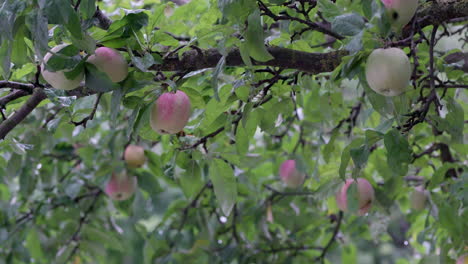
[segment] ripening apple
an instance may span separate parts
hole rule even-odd
[[[426,204],[427,198],[427,192],[424,188],[423,186],[417,186],[413,191],[410,198],[412,208],[419,211],[424,209]]]
[[[371,89],[380,94],[386,96],[396,96],[402,94],[406,89],[409,83],[411,76],[411,66],[408,58],[402,50],[398,48],[389,48],[387,49],[376,49],[368,56],[365,73],[367,81]]]
[[[146,161],[146,157],[144,152],[144,148],[140,146],[134,145],[128,145],[125,150],[124,153],[124,159],[128,165],[129,166],[135,168],[141,167]]]
[[[67,78],[64,73],[70,70],[61,70],[53,72],[47,70],[45,66],[51,57],[56,53],[69,45],[67,44],[62,44],[52,48],[51,51],[47,53],[44,57],[43,62],[41,65],[41,73],[43,77],[52,87],[56,89],[67,90],[71,90],[77,88],[80,84],[84,78],[84,72],[82,72],[72,79]]]
[[[408,24],[416,12],[418,5],[418,0],[381,0],[390,14],[391,22],[392,20],[392,25],[396,28],[400,28]]]
[[[372,205],[374,198],[374,190],[371,184],[367,180],[362,178],[357,178],[358,202],[359,208],[358,215],[363,215],[367,213],[370,209]],[[356,184],[356,181],[353,179],[348,179],[345,183],[340,189],[336,195],[336,201],[339,208],[344,212],[348,211],[348,206],[347,193],[348,189],[352,184]]]
[[[150,122],[152,129],[157,132],[163,134],[174,134],[182,131],[186,124],[187,124],[191,114],[191,105],[189,97],[182,91],[179,90],[175,93],[170,92],[164,93],[157,99],[152,108]]]
[[[120,173],[113,173],[110,179],[106,185],[105,190],[106,193],[111,199],[120,201],[129,199],[133,194],[136,190],[137,186],[137,178],[134,176],[129,176],[125,171]]]
[[[459,257],[457,260],[456,264],[468,264],[468,255],[464,255],[464,256]]]
[[[122,81],[127,77],[128,73],[128,65],[124,57],[116,50],[112,48],[104,47],[100,47],[95,50],[95,54],[89,56],[87,62],[94,64],[99,70],[107,74],[111,81],[116,83]]]
[[[302,185],[305,179],[306,175],[306,174],[301,172],[297,170],[296,165],[296,161],[294,160],[285,160],[280,167],[280,171],[279,172],[281,180],[289,187],[292,188],[296,188]]]

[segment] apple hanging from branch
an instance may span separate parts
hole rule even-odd
[[[136,168],[140,167],[146,162],[146,158],[143,147],[135,145],[128,145],[125,150],[124,153],[124,159],[129,167]]]
[[[358,178],[357,181],[358,208],[358,215],[362,216],[366,214],[370,209],[373,203],[374,197],[374,190],[372,186],[366,179],[362,178]],[[352,185],[356,184],[356,180],[352,179],[348,179],[345,183],[336,194],[336,201],[338,206],[342,211],[347,212],[348,210],[348,190]]]
[[[416,12],[418,5],[418,0],[381,0],[389,13],[391,21],[393,27],[399,29],[409,23]]]
[[[125,171],[118,173],[113,173],[110,179],[107,183],[105,188],[105,192],[111,199],[119,201],[126,200],[130,198],[136,190],[137,186],[137,178],[134,176],[129,176]]]
[[[61,70],[53,72],[46,69],[46,65],[51,58],[54,54],[60,52],[64,48],[70,45],[66,44],[62,44],[52,48],[44,57],[43,62],[41,65],[41,74],[45,81],[50,84],[53,88],[57,89],[66,90],[71,90],[77,88],[80,84],[84,78],[84,72],[80,72],[76,77],[72,79],[68,79],[64,73],[70,70]]]
[[[95,54],[91,55],[86,61],[94,65],[101,71],[107,74],[111,81],[116,83],[123,81],[127,77],[128,73],[128,65],[124,57],[116,50],[111,48],[105,47],[100,47],[95,50]]]
[[[174,134],[182,131],[188,122],[191,114],[191,105],[189,97],[182,91],[178,90],[175,93],[169,92],[163,94],[157,99],[152,108],[150,122],[152,129],[157,132],[163,134]]]
[[[305,179],[306,175],[305,173],[298,171],[296,165],[296,161],[294,160],[285,160],[280,167],[279,173],[281,179],[288,187],[293,188],[297,188],[302,185]]]
[[[371,89],[380,94],[386,96],[396,96],[402,94],[406,89],[409,83],[411,76],[411,66],[408,58],[402,50],[398,48],[389,48],[387,49],[376,49],[368,56],[365,73],[367,81]]]

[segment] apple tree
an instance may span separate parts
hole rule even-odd
[[[463,258],[468,252],[468,140],[465,116],[468,110],[468,0],[273,0],[0,0],[0,263],[400,263],[467,263]]]

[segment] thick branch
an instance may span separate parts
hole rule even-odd
[[[18,124],[23,120],[24,120],[27,115],[34,110],[41,101],[47,98],[45,92],[41,89],[38,88],[34,90],[33,94],[20,109],[9,118],[0,124],[0,139],[4,139],[7,134]]]
[[[0,109],[2,109],[10,102],[22,97],[29,95],[30,93],[24,90],[15,90],[0,98]]]
[[[295,69],[314,74],[333,71],[340,63],[343,56],[348,55],[347,51],[337,51],[326,53],[310,53],[279,47],[269,47],[268,50],[275,59],[265,62],[252,61],[254,65],[261,65],[279,67],[286,69]],[[180,59],[178,56],[172,56],[164,60],[162,64],[152,66],[151,70],[168,71],[193,71],[202,69],[215,67],[223,55],[216,49],[208,49],[206,50],[191,50],[184,53]],[[230,51],[226,59],[226,66],[240,66],[245,65],[237,48]]]
[[[34,88],[34,85],[32,84],[15,82],[13,81],[0,81],[0,88],[7,88],[18,89],[26,91],[30,93],[31,93]]]
[[[112,24],[112,20],[107,17],[98,7],[94,15],[95,20],[96,18],[96,23],[98,27],[103,29],[108,30],[111,24]]]
[[[425,27],[431,25],[439,25],[452,19],[459,18],[463,18],[467,16],[468,12],[468,1],[464,0],[457,1],[449,1],[445,3],[439,3],[439,1],[435,1],[429,2],[432,4],[427,4],[422,7],[419,16],[424,18],[420,22],[420,27]]]

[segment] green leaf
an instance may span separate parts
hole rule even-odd
[[[248,152],[249,144],[249,137],[247,136],[246,129],[241,125],[237,125],[236,136],[236,148],[239,154],[240,155],[244,155]]]
[[[25,16],[20,16],[16,21],[14,29],[14,38],[11,56],[11,60],[16,66],[16,67],[24,65],[30,61],[27,55],[28,53],[28,47],[25,41],[25,36],[30,35],[25,23]]]
[[[95,5],[96,0],[81,0],[80,6],[79,8],[82,15],[84,19],[88,19],[92,18],[96,11],[96,3]]]
[[[26,23],[29,29],[34,45],[34,49],[38,58],[42,59],[46,53],[48,49],[48,19],[44,15],[41,9],[34,9],[29,13],[27,18]]]
[[[359,209],[359,197],[358,186],[356,183],[352,183],[347,190],[347,207],[350,212],[356,213]]]
[[[81,61],[81,57],[79,55],[79,49],[77,48],[73,45],[68,45],[60,50],[60,51],[52,55],[49,59],[46,64],[46,69],[53,72],[66,69],[72,69],[76,67]]]
[[[318,0],[317,4],[318,4],[319,9],[322,13],[325,18],[329,21],[333,19],[335,17],[344,13],[340,6],[331,1],[327,0]]]
[[[100,40],[101,42],[118,39],[119,38],[126,38],[133,37],[135,32],[138,32],[140,29],[148,24],[148,15],[142,11],[137,13],[130,13],[125,16],[121,19],[113,22],[108,30],[106,35]]]
[[[147,52],[146,51],[142,57],[140,57],[134,56],[132,51],[130,50],[132,49],[128,49],[132,61],[135,66],[136,67],[140,70],[144,72],[147,72],[150,67],[156,63],[155,60],[151,54]]]
[[[401,175],[406,175],[408,169],[408,165],[411,161],[412,157],[412,151],[410,147],[406,138],[397,130],[393,129],[387,133],[384,137],[384,144],[386,148],[387,152],[387,162],[389,167],[393,169],[396,174]]]
[[[121,240],[112,232],[106,232],[101,230],[101,229],[93,227],[89,225],[85,225],[83,229],[83,233],[82,235],[88,240],[97,242],[110,248],[117,251],[124,252],[125,248]]]
[[[38,232],[36,228],[32,228],[28,230],[28,233],[25,242],[26,242],[26,246],[28,249],[30,253],[32,258],[37,262],[42,262],[43,259],[44,261],[44,253],[42,249],[41,242]]]
[[[265,62],[275,58],[267,51],[264,41],[264,35],[263,28],[261,24],[260,12],[257,8],[248,18],[248,25],[247,29],[245,33],[246,43],[247,48],[250,56],[254,59],[261,62]]]
[[[119,112],[120,112],[120,106],[122,102],[122,98],[124,94],[123,89],[122,90],[119,86],[118,89],[117,89],[112,92],[111,105],[110,112],[111,110],[110,119],[111,123],[114,124]]]
[[[46,2],[46,8],[45,8],[47,15],[50,24],[62,24],[66,27],[73,37],[78,39],[82,39],[82,34],[81,23],[79,18],[77,14],[68,0],[51,0]]]
[[[448,171],[452,169],[455,169],[459,167],[457,164],[453,163],[444,163],[441,167],[437,168],[432,177],[429,186],[429,188],[435,188],[441,184],[444,180]]]
[[[204,183],[203,182],[201,173],[201,169],[196,160],[190,160],[186,166],[184,166],[185,170],[183,174],[179,176],[179,182],[180,180],[181,187],[185,195],[188,199],[192,199],[196,194],[196,192],[202,188]]]
[[[331,24],[332,24],[332,31],[333,31],[341,35],[348,36],[352,36],[356,35],[361,32],[365,25],[365,22],[363,18],[359,15],[354,13],[349,13],[351,14],[345,14],[335,17]]]
[[[218,101],[220,101],[220,98],[218,92],[218,77],[220,73],[222,73],[223,70],[225,65],[226,60],[226,56],[224,55],[223,55],[218,62],[213,72],[211,84],[214,92],[214,98]]]
[[[456,102],[453,98],[449,97],[447,99],[447,105],[448,113],[445,118],[447,123],[446,130],[452,137],[453,141],[462,144],[463,140],[464,118],[464,111],[461,105]]]
[[[351,158],[351,154],[350,152],[352,148],[354,148],[358,147],[365,142],[363,138],[358,138],[354,140],[343,150],[341,157],[341,161],[339,170],[339,174],[342,179],[345,179],[346,177],[346,170],[348,165]]]
[[[210,165],[209,172],[210,178],[213,184],[214,191],[218,202],[223,212],[227,216],[229,216],[236,202],[237,198],[237,184],[232,167],[224,161],[219,159],[212,160]]]
[[[370,152],[368,146],[364,144],[364,145],[361,146],[356,148],[351,148],[350,150],[350,154],[352,158],[355,165],[360,169],[364,168],[364,167],[367,162]]]
[[[71,106],[76,100],[76,96],[67,96],[64,90],[53,89],[49,88],[45,88],[44,91],[46,94],[48,99],[53,103],[58,106],[67,107]]]
[[[85,80],[85,85],[91,90],[97,92],[108,92],[116,89],[120,86],[119,85],[115,83],[113,83],[107,75],[107,74],[100,71],[94,65],[89,63],[85,63],[85,71],[86,75]]]
[[[335,142],[339,134],[339,129],[334,129],[332,133],[332,135],[329,141],[325,146],[322,153],[323,156],[325,161],[328,163],[330,159],[330,157],[332,153],[335,149]]]

